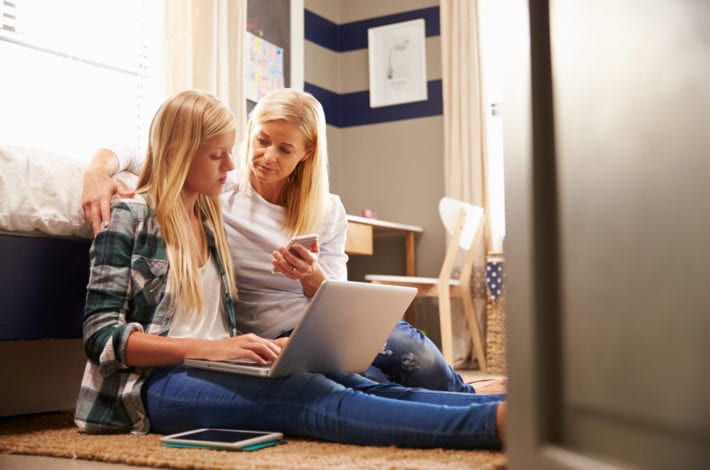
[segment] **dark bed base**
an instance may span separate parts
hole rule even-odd
[[[0,340],[72,339],[81,337],[82,320],[89,272],[89,254],[90,240],[0,234]]]

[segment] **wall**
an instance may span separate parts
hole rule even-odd
[[[73,409],[76,403],[86,359],[81,339],[61,339],[59,340],[0,341],[0,382],[5,385],[0,393],[0,417],[67,409]]]
[[[407,0],[382,2],[378,0],[353,1],[305,0],[304,88],[315,95],[324,104],[328,128],[332,192],[340,195],[348,213],[358,215],[363,208],[376,209],[379,218],[423,227],[424,231],[417,241],[417,275],[437,276],[444,255],[445,234],[438,216],[438,201],[444,194],[443,157],[443,128],[438,0]],[[367,28],[419,18],[425,18],[427,25],[426,54],[429,101],[375,109],[369,109],[369,90]],[[376,239],[376,257],[351,257],[348,267],[350,279],[359,280],[367,273],[402,273],[404,269],[403,241],[394,236]]]

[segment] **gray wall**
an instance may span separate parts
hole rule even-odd
[[[26,414],[58,410],[73,409],[77,399],[86,358],[81,339],[66,340],[0,341],[0,382],[4,385],[0,394],[0,417],[4,416]]]
[[[343,127],[328,126],[328,131],[332,192],[340,195],[348,213],[358,216],[363,208],[375,209],[380,219],[422,226],[425,232],[417,238],[417,275],[437,276],[444,255],[445,235],[438,214],[438,201],[444,194],[443,157],[443,115],[437,115],[381,123]],[[368,52],[366,48],[343,52],[336,52],[306,39],[304,77],[306,82],[338,95],[369,90]],[[306,0],[304,4],[306,9],[338,25],[371,19],[398,13],[438,6],[438,0],[365,1],[331,0]],[[350,279],[359,280],[367,273],[404,273],[403,240],[391,237],[376,240],[375,257],[352,256],[348,266]],[[438,36],[427,37],[427,80],[441,80],[440,42]]]

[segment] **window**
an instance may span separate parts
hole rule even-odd
[[[160,2],[145,0],[0,0],[0,69],[0,144],[41,147],[67,154],[88,155],[99,146],[116,141],[137,144],[145,137],[148,121],[152,116],[157,95],[156,78],[150,74],[160,68],[153,64],[161,25]]]
[[[506,38],[503,36],[501,26],[505,8],[501,3],[495,0],[481,0],[479,4],[479,19],[481,48],[482,52],[481,56],[485,105],[488,112],[486,144],[489,164],[486,177],[488,182],[487,188],[490,211],[490,220],[492,237],[490,251],[503,253],[503,241],[506,232],[505,213],[503,124],[499,109],[502,97],[503,69],[503,61],[502,47]]]

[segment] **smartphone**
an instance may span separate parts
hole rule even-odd
[[[228,449],[235,450],[248,448],[256,445],[277,442],[283,440],[283,433],[276,432],[226,429],[210,428],[202,428],[160,437],[162,442],[169,445],[185,446],[206,447],[221,449]]]
[[[289,252],[297,257],[301,258],[301,256],[293,247],[294,244],[300,244],[310,251],[310,249],[314,242],[318,240],[318,233],[311,233],[313,234],[308,234],[296,236],[290,239],[286,247]],[[279,271],[272,267],[272,273],[276,274],[280,274]]]

